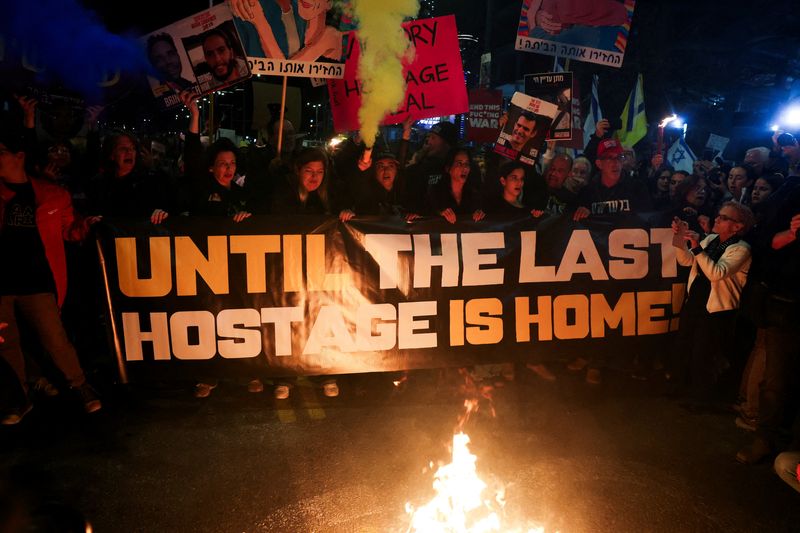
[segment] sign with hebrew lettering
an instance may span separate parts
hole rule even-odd
[[[618,68],[622,66],[636,0],[523,0],[516,40],[516,50],[531,52],[594,63]]]
[[[330,0],[289,0],[287,11],[275,0],[229,0],[235,23],[241,35],[250,66],[254,74],[317,78],[341,78],[343,74],[342,56],[343,36],[332,13],[332,4]]]

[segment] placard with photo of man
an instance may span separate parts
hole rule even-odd
[[[495,152],[509,159],[517,159],[523,163],[530,165],[535,164],[542,150],[549,130],[553,120],[559,111],[557,106],[517,91],[512,97],[511,103],[507,112],[507,121],[500,133],[494,148]]]
[[[180,105],[179,92],[189,89],[199,94],[206,94],[249,78],[251,74],[244,53],[240,38],[234,25],[232,13],[226,4],[220,4],[210,9],[186,18],[142,37],[148,59],[152,68],[148,73],[148,80],[154,97],[158,99],[164,109]]]

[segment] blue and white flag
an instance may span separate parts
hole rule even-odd
[[[669,149],[667,153],[667,163],[672,166],[675,170],[682,170],[691,174],[693,171],[693,162],[697,159],[681,135],[673,144]]]
[[[599,79],[597,75],[593,75],[591,89],[591,95],[589,111],[585,120],[583,129],[584,131],[584,149],[589,141],[591,135],[595,133],[596,123],[603,118],[599,103],[598,90]]]

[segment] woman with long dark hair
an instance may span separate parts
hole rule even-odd
[[[457,148],[450,151],[445,160],[442,178],[428,190],[427,203],[429,213],[441,216],[451,223],[455,223],[457,215],[469,215],[474,222],[484,219],[485,214],[481,208],[481,198],[478,192],[469,181],[471,171],[473,166],[471,152],[466,148]]]

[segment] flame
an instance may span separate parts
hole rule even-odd
[[[410,516],[409,532],[440,533],[477,533],[502,531],[513,533],[545,533],[542,526],[524,527],[503,525],[503,512],[506,502],[505,488],[501,486],[497,488],[491,488],[478,476],[476,466],[477,456],[471,453],[468,446],[471,438],[461,430],[471,415],[479,410],[480,398],[485,398],[490,404],[492,417],[494,413],[491,395],[491,387],[485,388],[475,384],[465,369],[462,374],[465,378],[465,392],[469,395],[464,403],[465,411],[459,418],[457,432],[453,437],[452,446],[452,458],[450,463],[440,466],[434,475],[433,487],[436,494],[427,504],[415,509],[412,504],[406,502],[406,511]]]

